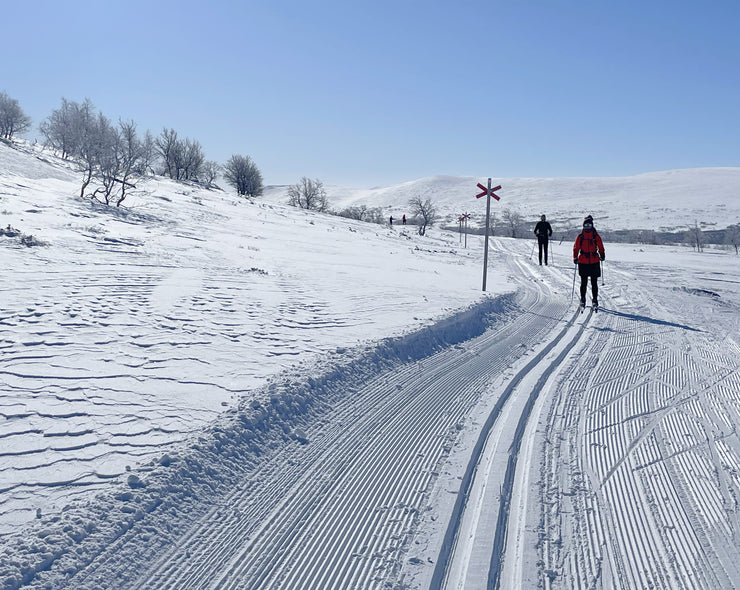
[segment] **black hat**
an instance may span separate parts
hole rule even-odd
[[[588,226],[589,227],[593,227],[593,217],[590,215],[589,215],[584,218],[583,225],[584,227]]]

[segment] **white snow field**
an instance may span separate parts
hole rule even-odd
[[[154,178],[143,182],[119,210],[79,199],[79,180],[71,169],[37,146],[0,144],[0,246],[4,272],[0,290],[0,589],[398,588],[709,589],[740,587],[740,439],[740,259],[732,249],[609,244],[600,287],[600,311],[575,309],[572,232],[554,242],[550,266],[537,266],[530,239],[491,238],[487,293],[481,291],[483,240],[432,229],[422,238],[413,226],[389,228],[286,207],[277,188],[253,203],[226,193]],[[698,169],[620,179],[500,180],[502,197],[526,206],[529,195],[556,184],[561,192],[529,213],[533,219],[545,208],[557,232],[587,213],[588,194],[599,193],[610,229],[677,227],[701,222],[717,229],[739,221],[738,169]],[[486,206],[474,198],[477,180],[440,177],[362,194],[364,202],[400,217],[409,198],[424,190],[440,196],[448,185],[470,184],[470,192],[441,206],[445,216]],[[333,189],[335,208],[357,202],[357,191]],[[697,212],[693,189],[709,186]],[[617,185],[633,187],[610,200],[609,190]],[[632,214],[629,197],[640,195]]]

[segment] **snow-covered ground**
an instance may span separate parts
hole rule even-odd
[[[81,201],[76,177],[2,146],[1,227],[9,225],[48,244],[28,249],[17,239],[2,238],[5,279],[2,284],[3,406],[6,452],[19,462],[3,464],[1,523],[16,522],[61,507],[54,498],[69,496],[67,484],[84,493],[144,459],[161,454],[170,444],[199,429],[243,395],[265,384],[272,375],[335,351],[414,330],[480,298],[481,275],[476,253],[459,248],[457,236],[422,241],[412,230],[397,230],[248,201],[163,180],[152,181],[120,211]],[[491,288],[494,293],[513,288],[503,282]]]
[[[553,243],[553,265],[533,264],[531,240],[492,239],[486,293],[481,292],[483,242],[473,235],[464,249],[458,234],[365,224],[285,207],[278,188],[254,204],[229,194],[152,178],[118,211],[80,200],[78,177],[36,146],[14,150],[0,143],[0,223],[44,243],[27,248],[17,236],[0,236],[4,273],[0,312],[0,588],[483,588],[494,582],[504,588],[728,588],[740,586],[737,499],[740,488],[740,260],[731,250],[608,244],[599,314],[574,310],[570,239]],[[619,200],[608,192],[615,179],[512,180],[520,196],[553,193],[546,212],[563,211],[563,224],[591,212],[621,229],[662,217],[667,228],[694,224],[693,189],[710,186],[699,220],[721,228],[738,220],[738,169],[703,169],[624,178]],[[476,179],[426,179],[426,196],[449,195],[449,211],[486,207],[474,198]],[[361,195],[366,204],[401,213],[420,181]],[[630,195],[651,195],[628,218],[624,211]],[[337,204],[352,205],[356,190],[336,191]],[[581,206],[600,190],[603,211]]]

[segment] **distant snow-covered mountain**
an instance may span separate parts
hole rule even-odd
[[[499,213],[507,207],[519,212],[526,221],[533,221],[544,213],[554,225],[562,227],[577,226],[585,215],[593,214],[599,228],[611,230],[630,230],[681,231],[697,222],[706,229],[722,229],[740,222],[740,167],[667,170],[626,177],[514,178],[493,178],[491,184],[503,186],[497,193],[502,199],[492,205],[492,213]],[[487,184],[487,178],[467,176],[432,176],[382,188],[358,189],[336,186],[325,187],[332,208],[337,210],[356,205],[381,208],[398,218],[407,210],[408,201],[415,197],[431,198],[443,217],[442,224],[454,224],[462,213],[471,213],[472,224],[483,225],[485,218],[485,200],[475,198],[478,183]],[[287,186],[276,186],[265,189],[264,198],[271,202],[286,202]]]

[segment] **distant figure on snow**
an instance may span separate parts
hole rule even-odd
[[[405,213],[402,218],[402,224],[405,225],[406,225],[406,220],[407,222],[406,218]]]
[[[548,243],[549,239],[552,235],[552,229],[550,223],[546,221],[546,216],[543,214],[540,221],[535,225],[534,232],[537,237],[539,250],[539,265],[542,265],[543,259],[543,250],[544,252],[544,257],[545,265],[548,265]]]
[[[573,252],[574,264],[578,264],[578,269],[581,280],[580,292],[581,298],[580,303],[581,307],[585,307],[587,287],[589,276],[591,280],[593,309],[598,309],[598,288],[597,279],[601,274],[601,261],[605,260],[605,249],[601,238],[594,227],[592,215],[588,215],[583,221],[583,230],[577,237],[574,244]]]
[[[393,224],[393,216],[390,216],[390,226],[394,225]]]

